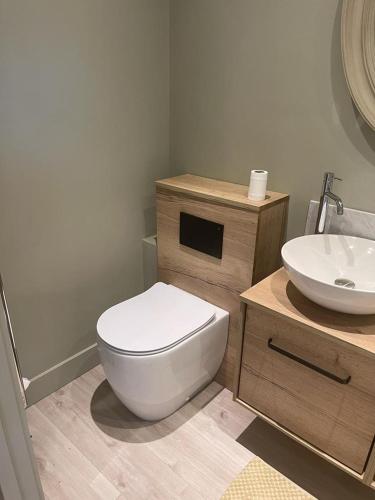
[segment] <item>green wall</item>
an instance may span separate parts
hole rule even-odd
[[[154,179],[169,176],[169,0],[0,0],[0,269],[3,275],[19,354],[24,374],[32,378],[94,343],[97,317],[111,305],[142,290],[142,267],[141,238],[154,230]],[[66,367],[43,382],[42,394],[61,384],[90,366],[86,358]]]
[[[308,200],[319,198],[324,171],[333,171],[345,181],[333,188],[343,199],[344,205],[375,212],[375,133],[364,122],[353,107],[343,74],[340,46],[340,21],[341,3],[336,0],[173,0],[171,4],[171,164],[176,170],[248,184],[250,169],[257,168],[270,170],[269,188],[291,194],[288,237],[300,235],[304,229]]]

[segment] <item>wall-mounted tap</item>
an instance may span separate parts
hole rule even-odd
[[[343,203],[340,197],[331,192],[332,185],[334,180],[341,180],[343,179],[336,178],[333,172],[326,172],[324,175],[322,190],[319,207],[315,231],[316,234],[320,234],[324,233],[325,226],[327,213],[328,203],[329,199],[333,200],[336,204],[337,215],[343,215],[344,209]]]

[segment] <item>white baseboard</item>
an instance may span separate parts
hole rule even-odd
[[[96,342],[86,348],[32,378],[29,386],[26,392],[27,407],[31,405],[70,382],[98,364],[99,360]]]

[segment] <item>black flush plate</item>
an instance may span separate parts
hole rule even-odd
[[[220,259],[222,258],[223,237],[224,229],[224,225],[182,212],[180,214],[180,244],[187,246],[196,250]]]

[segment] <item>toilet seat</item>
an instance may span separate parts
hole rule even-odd
[[[171,285],[160,282],[154,285],[146,292],[118,304],[105,311],[98,320],[97,331],[99,336],[110,348],[127,355],[142,356],[159,353],[169,349],[195,334],[215,319],[215,306],[191,294]]]

